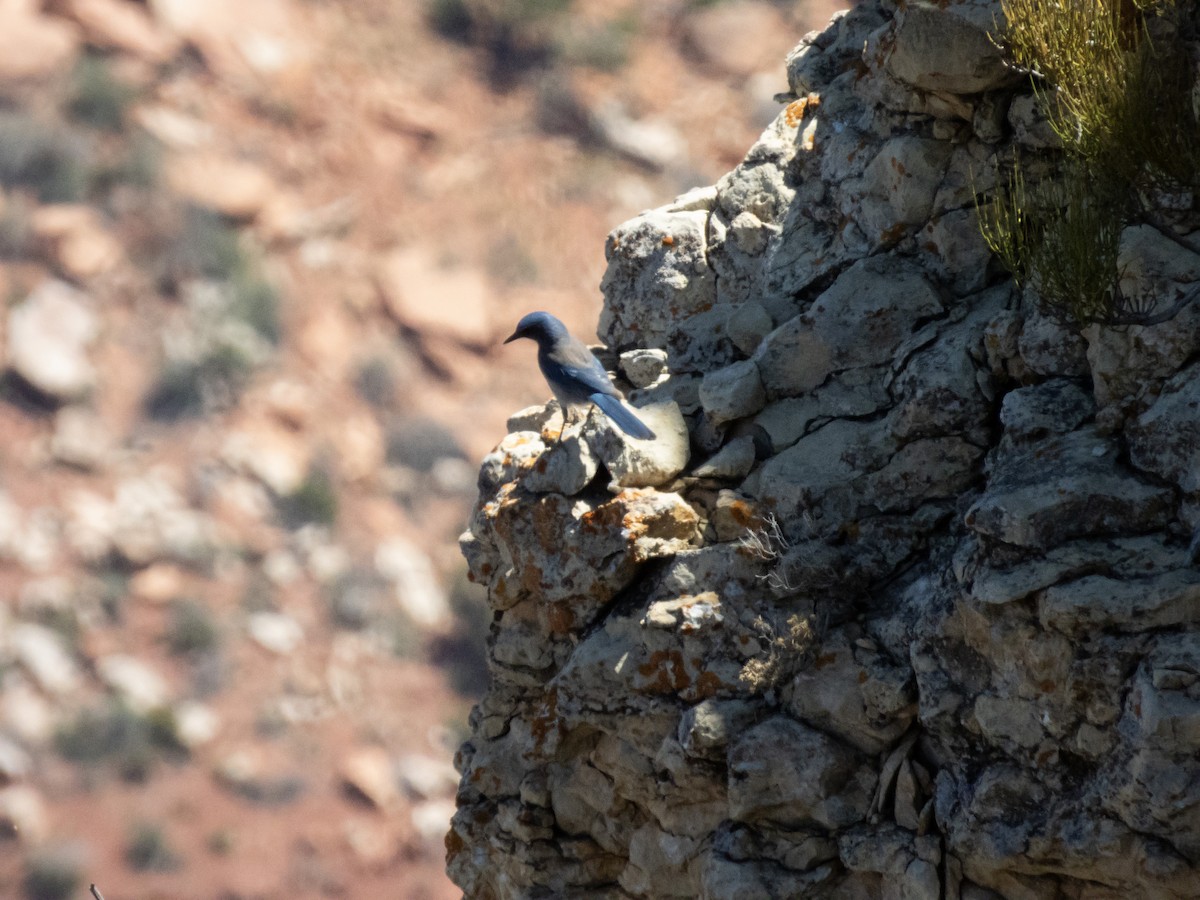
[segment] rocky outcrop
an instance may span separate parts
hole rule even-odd
[[[975,221],[974,193],[988,190],[1014,142],[1033,152],[1046,144],[988,34],[997,7],[973,3],[857,7],[802,43],[787,62],[793,99],[737,168],[718,182],[616,228],[608,242],[601,331],[664,443],[634,466],[594,422],[551,448],[550,414],[526,411],[483,467],[476,513],[462,542],[474,579],[487,585],[492,608],[491,687],[472,715],[472,736],[460,751],[459,809],[447,842],[450,874],[470,897],[492,897],[1189,898],[1200,892],[1200,584],[1193,534],[1200,523],[1194,307],[1157,326],[1074,330],[1044,315],[993,264]],[[1169,305],[1194,276],[1195,257],[1174,240],[1170,254],[1136,227],[1126,235],[1127,274]]]

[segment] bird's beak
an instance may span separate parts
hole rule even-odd
[[[502,342],[506,344],[511,342],[521,337],[520,332],[515,332]]]

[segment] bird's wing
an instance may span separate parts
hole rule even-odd
[[[560,343],[545,354],[541,360],[543,371],[548,380],[568,380],[577,383],[580,388],[581,399],[592,393],[616,396],[617,392],[600,362],[583,344],[572,339]]]

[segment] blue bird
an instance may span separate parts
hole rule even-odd
[[[623,405],[621,394],[612,384],[603,366],[582,342],[571,336],[561,321],[547,312],[528,313],[519,322],[514,332],[504,343],[523,338],[534,340],[538,346],[538,364],[548,385],[562,407],[565,420],[571,409],[588,404],[596,405],[629,436],[643,440],[653,439],[656,434]]]

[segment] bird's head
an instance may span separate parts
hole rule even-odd
[[[508,343],[520,338],[528,338],[534,340],[540,345],[547,342],[552,342],[567,334],[567,330],[561,321],[549,313],[541,311],[535,311],[527,314],[519,321],[515,330],[503,343]]]

